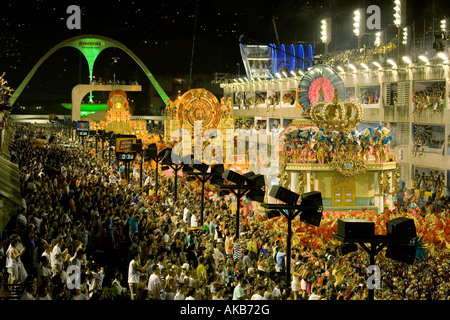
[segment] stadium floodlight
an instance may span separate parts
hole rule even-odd
[[[380,63],[376,61],[373,61],[373,64],[379,69],[377,70],[382,70],[382,67]]]
[[[410,58],[411,57],[405,56],[403,56],[402,59],[406,64],[410,65],[412,62]]]
[[[445,18],[441,20],[440,23],[441,32],[445,34],[447,31],[446,23],[446,19]]]
[[[396,27],[400,27],[401,23],[401,1],[399,0],[394,0],[394,24]]]
[[[397,65],[393,59],[388,59],[387,62],[392,65],[392,66],[394,69],[397,68]]]
[[[354,21],[353,25],[354,27],[353,31],[355,35],[359,37],[361,33],[361,14],[359,9],[355,11],[354,12],[354,16],[353,21]]]
[[[447,53],[446,55],[444,52],[438,52],[437,55],[438,57],[445,61],[448,61],[449,57],[448,59]]]
[[[375,34],[375,38],[374,45],[377,47],[381,45],[381,32],[376,32]]]
[[[408,43],[408,27],[404,27],[403,30],[402,44],[407,45]]]
[[[425,56],[424,55],[420,55],[418,58],[422,61],[426,63],[429,63],[429,59]]]
[[[327,23],[326,19],[322,19],[324,20],[321,20],[321,38],[322,42],[327,43],[328,38],[327,37]]]

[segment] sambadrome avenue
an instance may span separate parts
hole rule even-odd
[[[407,311],[450,304],[450,2],[442,0],[420,1],[406,0],[230,1],[214,0],[129,0],[56,2],[41,0],[19,2],[8,0],[1,4],[0,32],[0,306],[21,313],[61,305],[80,314],[85,307],[112,312],[146,308],[141,315],[183,318],[275,317],[312,311],[315,315],[325,305],[332,303],[330,317],[342,306],[373,302],[365,310],[389,312],[385,304]],[[34,300],[31,309],[24,306]]]

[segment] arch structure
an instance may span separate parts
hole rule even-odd
[[[166,105],[170,99],[156,80],[150,71],[146,66],[131,50],[121,43],[113,39],[104,36],[87,34],[89,35],[80,35],[65,40],[56,45],[45,54],[34,66],[10,98],[11,105],[13,105],[40,66],[56,51],[64,47],[72,47],[78,49],[85,57],[88,63],[90,80],[92,81],[94,64],[99,54],[104,50],[110,48],[117,48],[121,49],[131,57],[142,69]]]

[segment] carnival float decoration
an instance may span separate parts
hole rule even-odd
[[[311,107],[317,103],[321,102],[326,103],[330,103],[335,96],[334,91],[338,89],[339,97],[345,100],[345,86],[343,80],[335,70],[329,66],[321,64],[318,64],[310,69],[301,79],[298,88],[299,89],[298,96],[299,103],[303,109],[303,116],[309,116]]]
[[[210,91],[200,88],[196,89],[192,89],[186,92],[180,97],[174,101],[168,101],[165,112],[166,116],[165,123],[165,141],[172,141],[175,145],[174,137],[180,129],[186,130],[190,135],[192,146],[194,151],[194,142],[201,141],[202,147],[202,151],[218,137],[218,133],[222,134],[223,155],[227,146],[226,141],[226,134],[227,130],[233,130],[232,106],[230,98],[226,102],[223,97],[220,102]],[[206,132],[212,129],[216,133],[211,136],[205,136]]]
[[[146,120],[140,119],[131,120],[131,115],[130,108],[126,92],[122,90],[113,90],[109,93],[109,97],[107,103],[108,109],[106,113],[104,121],[94,121],[87,116],[85,119],[90,122],[90,128],[93,130],[105,130],[105,132],[113,132],[116,134],[129,134],[136,135],[139,140],[140,138],[144,145],[147,145],[151,143],[156,143],[161,144],[163,139],[161,137],[149,134],[146,127]]]
[[[339,89],[334,88],[332,99],[328,90],[317,85],[314,89],[324,96],[324,100],[316,97],[315,93],[310,92],[310,100],[315,102],[309,109],[308,118],[294,120],[292,124],[286,128],[282,134],[280,143],[281,149],[279,174],[280,184],[300,194],[314,190],[321,190],[324,204],[328,210],[357,209],[364,207],[379,213],[393,206],[392,195],[398,188],[398,165],[394,157],[389,152],[389,146],[391,139],[389,128],[381,126],[375,127],[368,127],[358,133],[357,126],[363,119],[363,113],[360,104],[354,101],[341,101]],[[319,80],[322,85],[329,82]]]

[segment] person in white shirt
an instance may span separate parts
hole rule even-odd
[[[193,287],[192,287],[188,290],[185,300],[196,300],[196,289]]]
[[[194,213],[193,215],[192,213],[190,226],[194,228],[198,227],[197,216],[198,215]]]
[[[265,300],[264,293],[264,288],[260,286],[258,286],[254,292],[256,292],[252,295],[251,300]]]
[[[33,281],[31,282],[27,282],[25,286],[25,290],[23,294],[21,295],[20,300],[36,300],[36,291],[37,287],[35,282]]]
[[[155,300],[161,300],[161,294],[160,296],[161,288],[161,283],[159,275],[160,275],[160,269],[158,265],[154,265],[152,269],[153,273],[150,276],[148,282],[148,288],[150,299]]]
[[[321,296],[315,293],[317,291],[317,287],[313,284],[311,287],[311,293],[308,299],[309,300],[320,300],[321,298]]]
[[[89,296],[92,297],[92,295],[102,289],[103,280],[105,276],[104,268],[98,265],[95,266],[95,271],[87,270],[87,274],[91,276],[91,279],[89,283]]]
[[[53,277],[54,276],[61,274],[62,270],[63,262],[63,257],[68,251],[67,247],[62,253],[61,251],[61,247],[62,247],[64,243],[64,239],[62,237],[57,240],[57,241],[51,252],[50,256],[50,260],[53,273]]]

